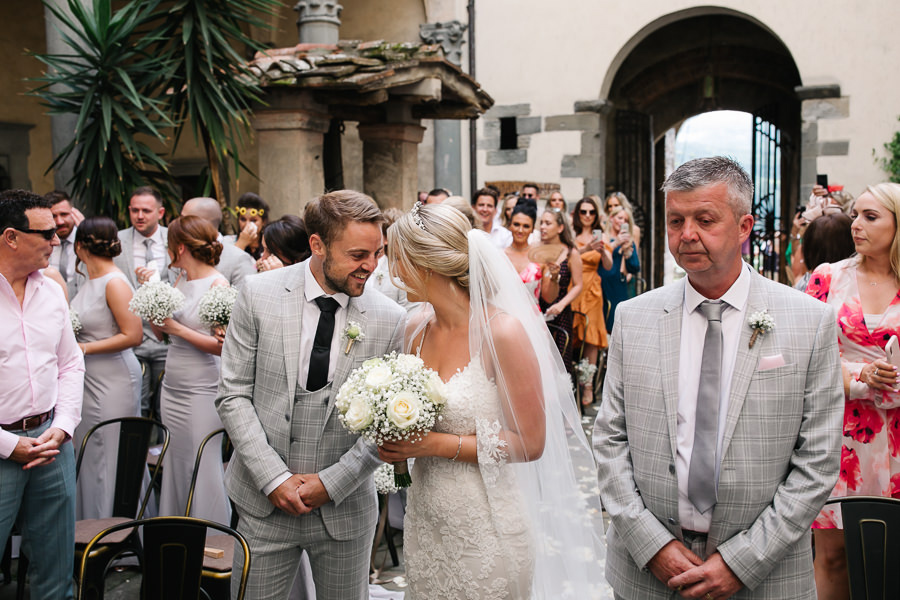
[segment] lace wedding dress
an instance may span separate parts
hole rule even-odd
[[[527,516],[519,496],[509,491],[518,489],[511,469],[502,469],[506,456],[499,437],[501,409],[497,387],[486,375],[480,359],[476,358],[447,382],[447,403],[435,431],[461,435],[477,434],[478,464],[452,461],[437,457],[416,458],[412,473],[413,482],[409,492],[405,524],[404,551],[411,598],[418,600],[442,599],[491,600],[530,597],[533,556],[532,538]],[[490,489],[504,490],[503,499],[493,498],[485,484],[485,476],[494,484]]]

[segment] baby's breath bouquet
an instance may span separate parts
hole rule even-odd
[[[360,434],[378,446],[388,441],[419,440],[428,431],[432,429],[446,401],[444,385],[437,373],[425,367],[421,359],[413,355],[392,353],[383,357],[369,359],[351,373],[339,390],[336,399],[336,406],[340,414],[339,419],[347,430]],[[411,483],[406,461],[394,464],[394,476],[397,487],[408,487]]]
[[[386,495],[397,492],[398,488],[395,482],[395,477],[393,465],[389,463],[383,463],[374,471],[374,480],[377,494]]]
[[[78,314],[76,310],[70,308],[69,311],[71,325],[74,333],[76,335],[82,331],[83,327]]]
[[[212,327],[220,327],[227,328],[238,293],[236,289],[228,286],[213,286],[201,298],[199,304],[199,316],[201,321]]]
[[[129,304],[129,310],[140,317],[158,326],[162,326],[165,320],[173,317],[174,313],[182,307],[185,301],[184,294],[167,283],[159,280],[151,280],[140,286],[135,292]],[[164,341],[168,344],[168,336],[164,334]]]

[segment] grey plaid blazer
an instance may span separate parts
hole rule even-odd
[[[706,553],[718,551],[745,586],[734,598],[795,600],[816,598],[809,538],[810,526],[836,482],[840,459],[843,395],[835,315],[830,307],[788,287],[753,273],[746,315],[767,309],[776,325],[749,349],[750,326],[741,334],[731,387],[718,488]],[[680,281],[618,305],[601,407],[594,428],[593,443],[598,466],[601,499],[612,520],[608,533],[607,578],[619,596],[626,599],[673,598],[677,596],[643,567],[671,539],[684,539],[678,520],[678,494],[675,468],[679,354],[685,282]],[[756,369],[761,358],[781,354],[787,364],[764,372]]]
[[[304,429],[318,432],[319,443],[302,445],[314,449],[314,456],[290,457],[292,419],[300,361],[299,340],[304,292],[305,263],[245,278],[234,308],[221,358],[221,375],[216,407],[235,447],[235,453],[226,473],[226,484],[230,497],[242,511],[259,518],[267,517],[275,508],[260,490],[278,475],[289,470],[288,463],[303,465],[318,473],[333,501],[321,507],[322,518],[330,534],[337,540],[351,539],[374,527],[374,488],[371,483],[370,474],[380,462],[374,447],[359,436],[351,435],[340,425],[333,403],[337,390],[351,371],[367,359],[401,349],[405,326],[406,311],[376,291],[368,288],[348,304],[348,319],[359,322],[366,336],[347,355],[340,351],[324,421],[301,424]]]

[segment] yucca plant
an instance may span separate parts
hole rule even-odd
[[[40,98],[51,114],[74,114],[78,117],[73,139],[54,160],[47,171],[74,155],[74,174],[68,184],[73,197],[80,199],[88,214],[106,214],[124,225],[127,221],[127,197],[135,187],[151,183],[164,190],[169,190],[168,162],[146,144],[150,139],[165,143],[165,131],[175,124],[166,112],[166,100],[159,97],[159,74],[171,70],[170,58],[152,53],[159,42],[148,35],[137,35],[145,26],[160,2],[153,0],[126,3],[114,12],[110,0],[94,0],[89,10],[78,0],[67,0],[69,15],[50,3],[44,3],[62,24],[60,35],[71,51],[67,54],[32,54],[49,68],[42,76],[32,80],[41,84],[29,92]]]
[[[255,79],[248,73],[246,54],[262,49],[262,45],[244,32],[251,26],[270,27],[260,16],[276,14],[283,3],[279,0],[176,0],[162,4],[156,12],[154,24],[149,37],[155,40],[153,52],[171,63],[163,83],[170,103],[170,113],[177,124],[175,139],[176,147],[189,123],[196,143],[202,146],[207,156],[209,179],[215,196],[224,207],[227,203],[229,173],[239,174],[242,165],[239,154],[240,145],[250,130],[250,106],[260,99],[260,89]]]

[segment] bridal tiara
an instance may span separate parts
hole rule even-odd
[[[420,208],[424,205],[421,201],[417,201],[413,206],[410,212],[415,223],[421,230],[426,231],[426,227],[424,222],[419,213]]]

